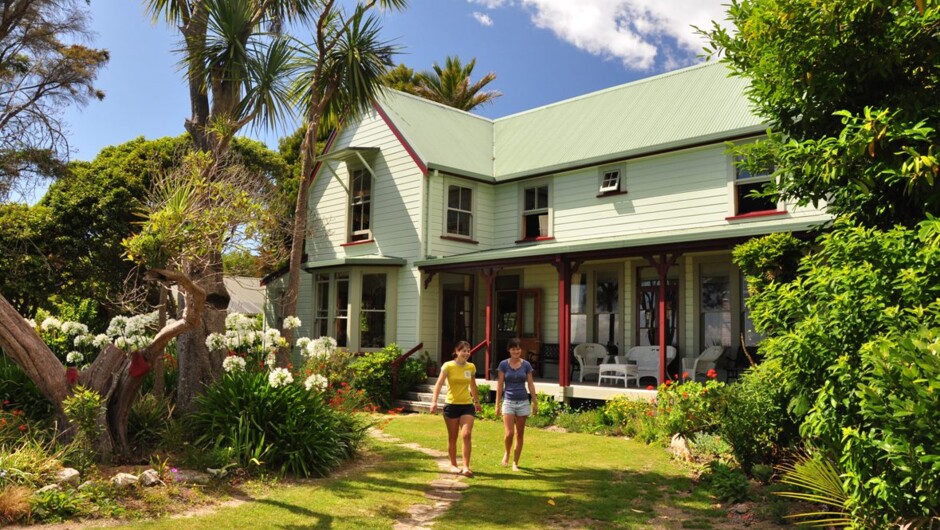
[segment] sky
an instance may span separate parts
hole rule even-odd
[[[710,27],[712,20],[725,21],[725,0],[410,0],[406,11],[382,13],[383,37],[402,48],[394,60],[418,71],[429,70],[435,62],[442,64],[447,55],[458,55],[464,62],[477,58],[472,81],[491,71],[498,77],[486,88],[503,94],[492,103],[473,111],[488,118],[502,117],[700,62],[704,42],[690,26]],[[122,143],[142,135],[148,139],[180,135],[189,112],[188,94],[179,65],[179,39],[177,30],[148,19],[141,0],[91,0],[93,47],[109,49],[111,60],[95,84],[106,93],[105,99],[66,112],[72,160],[91,160],[105,147]],[[294,129],[287,131],[250,131],[246,134],[276,148],[278,139]]]

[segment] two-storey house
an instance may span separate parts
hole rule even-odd
[[[805,231],[830,219],[823,211],[749,197],[770,177],[737,171],[726,151],[728,142],[749,142],[765,133],[765,126],[750,110],[743,79],[729,76],[725,66],[710,62],[493,120],[393,91],[386,92],[374,109],[337,132],[321,162],[310,195],[310,220],[298,307],[305,336],[334,336],[341,346],[358,351],[377,349],[394,342],[405,350],[419,343],[439,362],[448,361],[455,341],[488,342],[472,358],[481,372],[491,376],[509,338],[520,336],[536,355],[540,380],[558,381],[560,394],[571,393],[572,346],[585,342],[601,343],[613,354],[635,345],[671,344],[686,359],[713,345],[724,345],[729,355],[741,344],[756,344],[745,305],[746,287],[731,259],[731,248],[748,238],[779,231]],[[268,285],[276,298],[279,282]],[[678,359],[667,373],[682,369]]]

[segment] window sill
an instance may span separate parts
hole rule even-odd
[[[522,243],[526,243],[546,241],[550,241],[556,239],[552,236],[540,236],[540,237],[520,239],[514,242],[518,244]]]
[[[766,210],[764,211],[758,211],[727,217],[724,219],[727,221],[733,221],[750,219],[757,218],[779,216],[789,213],[785,210]]]
[[[613,191],[606,191],[600,192],[595,196],[598,198],[620,195],[626,195],[628,191],[624,190],[615,190]]]
[[[361,245],[365,244],[374,243],[374,239],[367,239],[369,240],[355,241],[351,242],[343,243],[339,246],[344,247],[345,247]]]
[[[440,238],[444,240],[461,242],[466,243],[475,244],[479,244],[479,242],[473,239],[465,237],[450,235],[441,235]]]

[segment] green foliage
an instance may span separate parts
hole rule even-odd
[[[11,484],[24,485],[37,488],[48,483],[61,467],[60,454],[54,454],[48,449],[48,445],[27,437],[23,437],[14,442],[3,441],[0,445],[0,487]]]
[[[239,371],[226,374],[195,399],[197,411],[191,416],[191,430],[195,445],[207,451],[219,451],[231,454],[240,465],[246,468],[262,464],[267,469],[302,477],[324,476],[351,456],[361,444],[364,436],[364,427],[354,416],[331,409],[321,392],[307,390],[299,384],[286,384],[276,387],[270,386],[267,374]]]
[[[36,522],[51,523],[61,522],[75,517],[82,513],[82,504],[84,499],[79,495],[75,495],[74,492],[58,490],[52,489],[34,494],[31,504],[32,504],[33,516]]]
[[[732,447],[718,435],[701,432],[695,432],[689,440],[690,451],[694,459],[699,462],[708,463],[716,460],[725,463],[733,462]]]
[[[733,0],[727,12],[732,29],[715,24],[705,33],[711,42],[711,51],[720,52],[734,73],[749,79],[748,95],[758,113],[774,130],[764,148],[772,152],[779,180],[776,192],[804,203],[826,201],[828,211],[837,215],[854,214],[862,225],[887,229],[898,223],[911,227],[927,215],[940,213],[940,190],[936,177],[938,171],[936,122],[940,121],[940,106],[923,103],[934,100],[934,88],[940,80],[936,57],[940,50],[935,28],[940,22],[940,6],[932,2],[873,2],[866,0]],[[747,148],[737,153],[747,156]]]
[[[828,507],[828,511],[811,512],[795,514],[793,518],[799,519],[801,523],[816,526],[829,526],[844,527],[853,525],[853,521],[847,512],[847,506],[851,501],[843,486],[842,476],[832,462],[822,457],[803,454],[791,461],[783,463],[779,467],[783,474],[780,482],[792,489],[774,492],[780,496],[790,498]],[[861,528],[871,527],[871,520]]]
[[[645,441],[650,441],[656,437],[655,432],[654,418],[656,406],[654,400],[636,400],[626,396],[618,396],[606,402],[603,410],[605,423],[613,428],[614,432],[618,432],[624,436],[641,438]]]
[[[70,462],[77,467],[80,472],[84,473],[94,461],[96,456],[95,446],[99,437],[104,431],[103,420],[105,405],[100,394],[92,390],[79,386],[73,389],[72,395],[63,400],[63,410],[70,423],[76,427],[77,432],[71,445],[73,450],[68,453]]]
[[[482,383],[477,385],[477,389],[478,393],[481,403],[488,403],[490,400],[491,386],[488,384]]]
[[[773,282],[786,283],[795,278],[798,264],[804,244],[790,233],[779,232],[752,239],[735,247],[733,251],[733,260],[744,273],[752,293],[761,290],[764,285]]]
[[[0,398],[1,410],[11,411],[16,410],[22,410],[26,417],[33,421],[37,421],[53,416],[54,408],[23,370],[0,352]]]
[[[718,429],[725,415],[727,386],[713,378],[703,384],[695,381],[689,381],[679,384],[672,384],[668,381],[659,388],[656,399],[656,427],[666,439],[677,433],[686,438],[697,432],[712,433]]]
[[[743,468],[752,472],[755,465],[774,465],[787,448],[797,445],[799,438],[798,425],[786,410],[787,394],[783,386],[779,359],[770,359],[747,370],[737,383],[727,387],[727,409],[717,432],[732,446],[734,455]]]
[[[570,432],[587,433],[593,434],[605,432],[608,429],[604,422],[605,418],[603,409],[592,409],[583,411],[571,410],[566,410],[559,413],[556,417],[553,423],[557,426],[565,429]]]
[[[718,460],[714,460],[709,465],[709,469],[703,476],[703,480],[709,485],[711,490],[720,500],[731,503],[737,503],[742,502],[748,499],[750,494],[750,486],[746,477],[740,469],[734,468],[727,464]]]
[[[131,449],[134,453],[143,455],[148,454],[158,447],[168,431],[169,424],[172,420],[173,405],[165,398],[158,398],[151,394],[143,394],[132,405],[128,416],[127,431]]]
[[[353,362],[352,367],[354,373],[352,386],[364,390],[370,401],[374,404],[383,408],[389,408],[392,399],[391,392],[392,362],[402,354],[401,348],[394,344],[390,344],[380,351],[367,353],[358,358]],[[410,358],[400,366],[398,377],[398,396],[402,395],[418,384],[427,379],[425,364],[417,359]]]

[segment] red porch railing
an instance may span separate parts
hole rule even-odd
[[[401,355],[392,362],[392,371],[391,392],[390,401],[394,401],[397,396],[398,377],[401,365],[412,355],[422,348],[423,348],[423,341]]]

